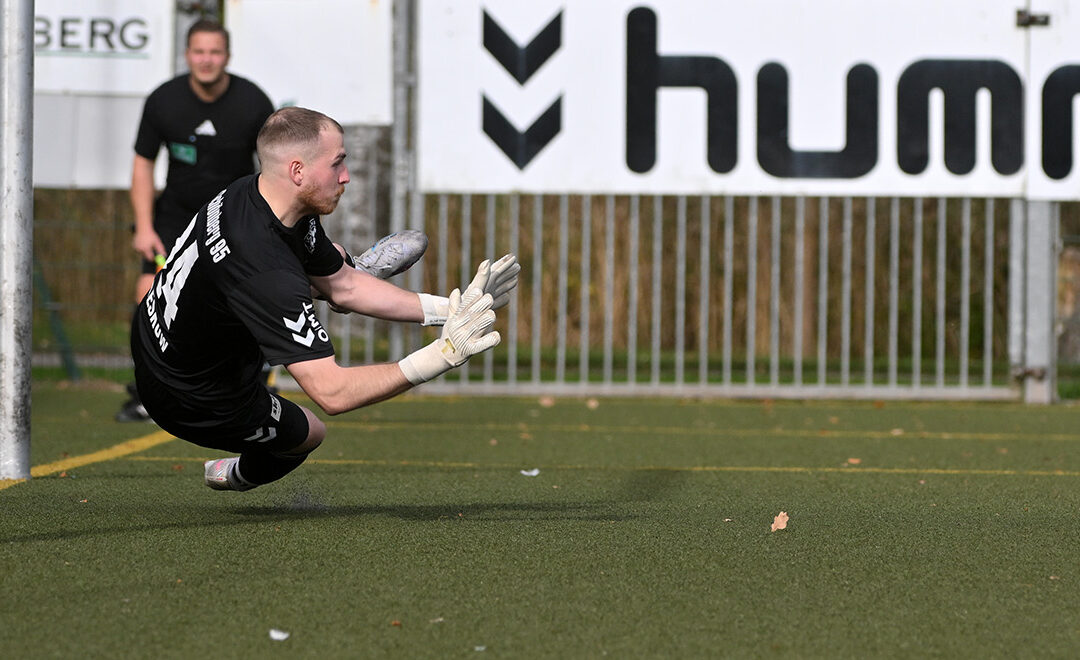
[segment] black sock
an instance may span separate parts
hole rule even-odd
[[[240,455],[238,470],[243,480],[256,485],[261,485],[278,480],[302,464],[306,460],[307,455],[296,457],[288,457],[276,455],[266,452],[245,452]]]

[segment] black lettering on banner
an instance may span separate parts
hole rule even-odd
[[[124,54],[136,53],[145,49],[150,40],[149,27],[146,19],[135,17],[121,21],[110,17],[88,17],[67,16],[54,19],[44,16],[34,16],[34,48],[39,51],[60,50],[102,55],[120,52]]]
[[[79,49],[79,45],[74,38],[78,34],[74,27],[83,21],[79,18],[60,18],[59,33],[60,48],[67,50]]]
[[[46,17],[35,16],[34,23],[34,49],[46,49],[52,44],[51,33],[51,21]]]
[[[931,89],[940,88],[945,95],[944,112],[945,166],[952,174],[967,174],[973,170],[976,160],[976,92],[983,87],[991,93],[991,162],[997,172],[1004,175],[1015,174],[1023,165],[1023,144],[1024,116],[1022,83],[1014,70],[1004,62],[992,60],[922,60],[909,66],[899,78],[897,96],[897,161],[901,169],[907,174],[919,174],[927,168],[929,157],[929,94]]]
[[[652,9],[637,7],[629,12],[627,19],[626,128],[626,164],[633,172],[643,173],[649,171],[656,162],[657,98],[660,87],[700,87],[707,94],[707,160],[711,169],[718,173],[729,173],[737,163],[737,81],[731,67],[720,58],[701,56],[660,56],[657,51],[657,18]]]
[[[517,167],[523,170],[540,151],[550,143],[561,130],[561,95],[524,132],[518,131],[498,108],[483,93],[482,98],[482,130]],[[519,47],[485,10],[483,16],[483,46],[522,86],[561,46],[561,10],[526,47]]]
[[[96,50],[98,37],[102,38],[110,51],[115,49],[112,39],[114,24],[110,19],[94,18],[90,22],[88,45],[90,51]]]
[[[1073,111],[1073,99],[1080,91],[1080,65],[1067,65],[1054,70],[1044,83],[1042,95],[1042,163],[1044,172],[1051,178],[1057,180],[1064,179],[1072,171],[1074,162],[1073,146],[1074,134]]]
[[[145,20],[138,18],[132,18],[122,23],[120,29],[120,41],[128,50],[140,50],[144,48],[149,40],[149,36],[147,30],[148,26]]]
[[[837,152],[792,150],[790,146],[790,111],[788,73],[780,63],[768,63],[759,70],[757,85],[757,158],[763,170],[774,176],[788,178],[858,178],[872,170],[878,160],[878,77],[876,71],[867,64],[856,65],[848,72],[846,104],[846,141],[844,149]]]

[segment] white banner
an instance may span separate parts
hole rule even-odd
[[[37,92],[144,96],[172,75],[174,49],[174,1],[168,0],[36,0],[34,26],[35,88]]]
[[[1080,17],[1069,15],[1067,0],[1038,0],[1032,11],[1049,14],[1049,26],[1018,27],[1016,2],[997,0],[913,0],[902,3],[826,0],[809,3],[741,3],[711,0],[533,0],[421,0],[419,20],[419,183],[429,191],[1012,196],[1079,198],[1072,99],[1080,87]]]
[[[392,2],[359,2],[355,0],[227,0],[226,22],[232,38],[230,70],[250,79],[262,87],[278,106],[303,106],[323,112],[343,124],[387,125],[393,122],[392,105]]]

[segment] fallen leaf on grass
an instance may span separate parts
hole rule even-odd
[[[541,407],[548,408],[555,406],[555,401],[554,397],[548,396],[543,396],[539,398],[538,402]]]
[[[540,470],[535,468],[528,470],[520,470],[521,474],[528,477],[534,477],[539,475]]]
[[[846,462],[849,465],[857,465],[861,464],[861,459],[859,458],[848,458]]]
[[[902,436],[904,434],[904,430],[901,428],[894,428],[890,430],[890,435],[898,437],[898,436]]]
[[[177,472],[181,471],[185,469],[185,466],[182,464],[175,464],[172,466],[172,470]]]
[[[271,628],[269,632],[270,638],[275,641],[285,641],[290,637],[290,633],[286,631],[280,630],[275,628]]]
[[[771,526],[771,531],[782,530],[786,528],[789,517],[786,512],[781,511],[775,518]]]
[[[401,621],[399,620],[393,620],[390,625],[393,627],[401,627],[402,625]]]
[[[593,410],[597,409],[600,404],[598,400],[594,398],[591,398],[586,401],[586,405],[588,409]]]

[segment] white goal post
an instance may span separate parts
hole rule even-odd
[[[33,43],[27,36],[33,34],[34,0],[0,0],[0,46],[2,53],[0,64],[0,193],[4,202],[0,207],[0,393],[0,479],[25,479],[30,477],[30,388],[31,374],[33,185],[32,181]]]

